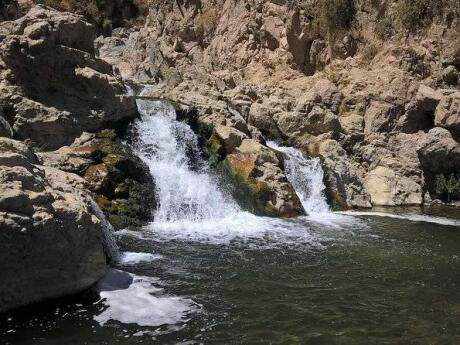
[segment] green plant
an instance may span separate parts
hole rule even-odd
[[[393,20],[390,16],[386,16],[377,21],[374,30],[375,35],[380,39],[383,40],[387,39],[391,37],[396,33],[396,29],[395,29]]]
[[[444,5],[446,5],[446,2],[442,0],[400,0],[397,5],[396,10],[399,22],[403,28],[412,33],[413,33],[424,27],[428,26],[436,16],[440,15]]]
[[[374,44],[373,43],[366,45],[362,50],[362,51],[361,55],[363,60],[367,62],[371,62],[377,54],[378,52],[378,47]]]
[[[356,14],[355,0],[319,0],[317,8],[317,12],[316,21],[320,31],[329,33],[330,34],[350,29]]]
[[[455,174],[450,174],[448,179],[442,174],[440,174],[435,176],[435,183],[436,193],[441,197],[445,196],[448,203],[450,203],[453,194],[460,192],[460,178],[456,178]]]

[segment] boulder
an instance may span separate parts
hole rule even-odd
[[[460,91],[454,91],[449,94],[445,95],[441,100],[435,111],[435,118],[434,120],[435,126],[442,127],[446,128],[453,131],[460,132]]]
[[[272,150],[253,139],[244,139],[239,147],[229,154],[226,155],[220,166],[228,177],[233,187],[232,191],[235,198],[243,208],[257,215],[276,217],[294,217],[304,214],[299,198],[285,176],[282,168],[281,156],[279,156]]]
[[[387,167],[382,167],[380,166],[369,172],[364,179],[364,185],[371,198],[372,205],[377,206],[388,206],[411,205],[418,205],[422,204],[422,187],[412,179],[407,177],[401,176],[391,169]]]
[[[10,109],[8,121],[12,126],[19,139],[29,139],[37,146],[51,150],[70,143],[84,131],[97,131],[107,127],[117,128],[120,124],[133,118],[137,114],[133,97],[129,95],[121,79],[114,74],[110,65],[95,57],[93,44],[97,29],[77,15],[59,12],[37,4],[24,16],[14,21],[0,23],[0,68],[2,72],[0,76],[0,106]]]
[[[71,146],[65,146],[53,152],[47,152],[37,153],[40,163],[43,165],[55,168],[78,175],[84,179],[86,186],[93,194],[95,199],[115,229],[125,228],[131,226],[139,227],[154,219],[152,210],[156,207],[154,192],[155,187],[147,165],[133,153],[130,148],[122,143],[113,130],[106,130],[95,134],[85,133],[74,141]]]
[[[94,215],[90,199],[66,181],[79,180],[78,176],[72,176],[61,171],[54,171],[50,176],[47,171],[38,165],[35,155],[23,143],[7,138],[0,138],[0,205],[0,268],[2,272],[0,283],[0,312],[29,304],[80,292],[94,284],[104,275],[106,267],[106,258],[104,246],[105,240],[100,219]]]

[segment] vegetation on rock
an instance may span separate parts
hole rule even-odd
[[[454,174],[450,174],[448,178],[442,174],[438,174],[435,178],[436,192],[439,196],[447,201],[449,204],[453,198],[460,196],[460,177],[456,177]]]
[[[144,16],[148,13],[149,0],[123,0],[119,1],[111,0],[38,0],[46,5],[62,11],[66,11],[83,15],[100,28],[105,33],[109,34],[112,28],[132,25],[134,20],[141,21]]]

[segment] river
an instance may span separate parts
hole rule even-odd
[[[196,136],[186,124],[176,121],[175,111],[168,103],[137,100],[141,118],[134,124],[128,142],[149,167],[156,182],[156,193],[159,203],[154,222],[141,229],[120,231],[115,234],[120,250],[117,262],[95,289],[75,297],[20,310],[0,316],[0,344],[46,344],[87,345],[106,344],[393,344],[460,344],[460,215],[458,210],[445,207],[380,209],[369,212],[331,213],[324,197],[323,175],[319,160],[305,158],[298,150],[267,143],[285,155],[287,175],[299,196],[308,216],[288,220],[257,217],[241,210],[202,156]]]

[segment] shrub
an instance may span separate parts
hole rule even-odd
[[[126,25],[131,19],[139,15],[144,15],[147,13],[149,6],[149,0],[125,0],[109,2],[110,1],[94,0],[37,0],[41,3],[59,10],[75,13],[83,15],[91,22],[97,25],[102,31],[106,31],[112,27],[117,27]]]
[[[422,27],[424,27],[430,24],[436,14],[439,10],[441,6],[441,0],[402,0],[399,1],[396,9],[399,21],[403,28],[411,32],[415,32]]]
[[[371,62],[377,54],[378,52],[378,47],[374,44],[367,44],[362,50],[362,59],[367,62]]]
[[[394,26],[394,22],[392,18],[388,16],[386,16],[379,20],[378,20],[375,26],[374,31],[375,34],[379,39],[384,40],[389,38],[393,36],[396,32],[396,30]]]
[[[220,17],[219,12],[216,7],[210,7],[195,17],[194,24],[194,30],[196,36],[202,39],[211,33],[215,30],[218,24]]]
[[[450,203],[453,195],[460,193],[460,178],[456,178],[455,174],[450,174],[448,179],[442,174],[440,174],[435,176],[435,184],[436,192],[441,198],[445,197],[448,203]]]
[[[317,10],[316,20],[320,31],[329,33],[330,34],[340,31],[344,31],[350,29],[355,18],[356,12],[355,0],[319,0]]]

